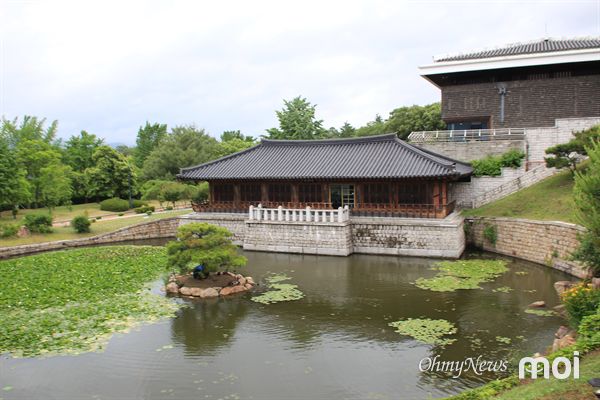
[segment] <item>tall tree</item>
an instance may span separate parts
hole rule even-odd
[[[25,177],[25,170],[20,167],[14,153],[10,150],[6,141],[0,138],[0,209],[11,209],[16,210],[19,206],[29,202],[30,198],[30,187],[28,182]]]
[[[352,125],[347,122],[345,122],[339,130],[339,137],[345,137],[343,138],[355,136],[356,132],[356,130]]]
[[[187,167],[203,163],[218,157],[219,146],[217,140],[205,133],[204,129],[199,129],[192,125],[190,126],[179,126],[172,128],[172,132],[166,137],[157,148],[153,150],[144,163],[142,173],[144,180],[157,179],[171,180],[179,173],[180,168]]]
[[[141,168],[144,162],[150,154],[167,135],[167,124],[152,123],[146,122],[145,126],[139,128],[136,141],[135,160],[136,165]]]
[[[409,107],[401,107],[396,109],[391,112],[389,117],[385,122],[384,130],[390,133],[395,132],[402,139],[406,139],[411,132],[416,131],[421,131],[445,129],[446,125],[441,118],[441,108],[440,103],[435,103],[423,106],[414,105]]]
[[[234,140],[240,140],[253,143],[255,142],[255,139],[251,136],[246,136],[242,134],[240,130],[233,130],[231,131],[225,131],[222,133],[220,138],[222,142],[224,142]]]
[[[66,165],[57,163],[41,169],[40,174],[40,199],[43,205],[51,211],[55,207],[57,206],[71,203],[72,193],[71,180],[70,176],[72,171],[70,167]]]
[[[71,136],[65,144],[64,157],[65,163],[71,167],[75,171],[79,171],[83,172],[86,169],[93,166],[93,155],[97,148],[104,144],[104,141],[96,136],[84,130],[77,136]]]
[[[26,170],[26,176],[31,185],[32,200],[34,207],[38,207],[41,203],[41,193],[43,182],[41,179],[42,169],[54,165],[60,165],[61,154],[53,145],[41,140],[31,140],[27,139],[19,142],[16,148],[16,155],[18,163],[22,169]]]
[[[137,182],[137,174],[134,167],[127,158],[109,146],[100,146],[93,154],[94,167],[86,169],[85,173],[89,190],[89,196],[97,199],[110,198],[114,197],[127,198],[129,194],[130,186],[135,195],[135,190]]]
[[[16,147],[21,141],[38,140],[50,144],[56,144],[56,136],[58,125],[58,123],[55,119],[46,129],[44,126],[46,122],[45,118],[38,118],[34,116],[24,116],[20,123],[18,117],[11,120],[2,117],[2,123],[0,129],[0,136],[4,137],[7,140],[10,147]]]
[[[323,121],[316,118],[316,105],[313,105],[304,98],[299,96],[290,101],[284,100],[284,108],[276,112],[279,123],[279,128],[266,129],[270,139],[291,139],[306,140],[322,138],[326,135],[326,131],[323,127]]]
[[[386,133],[386,129],[385,124],[382,117],[378,113],[374,120],[367,123],[366,125],[356,129],[355,134],[357,136],[368,136],[381,134]]]

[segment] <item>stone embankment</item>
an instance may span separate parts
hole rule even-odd
[[[212,298],[226,296],[251,290],[256,284],[252,277],[244,277],[243,275],[230,272],[216,273],[224,279],[214,280],[212,282],[203,280],[196,280],[189,275],[170,276],[168,284],[164,287],[164,291],[168,294],[191,298]],[[218,286],[202,287],[213,282],[219,282],[222,286]]]

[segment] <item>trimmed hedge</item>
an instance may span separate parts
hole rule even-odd
[[[24,221],[25,226],[33,233],[48,233],[52,232],[52,217],[47,214],[29,214],[25,216]]]
[[[522,165],[522,161],[525,157],[525,154],[521,151],[512,149],[499,156],[488,156],[482,159],[472,161],[471,164],[473,168],[473,176],[497,176],[501,175],[501,168],[518,168]]]
[[[90,232],[90,227],[91,223],[87,216],[82,215],[74,217],[71,221],[71,225],[77,233],[86,233]]]
[[[129,210],[129,201],[118,198],[112,198],[104,200],[100,203],[100,209],[104,211],[121,212]]]
[[[135,212],[139,214],[151,212],[153,212],[155,211],[155,207],[153,206],[149,206],[145,205],[137,208],[135,208]]]

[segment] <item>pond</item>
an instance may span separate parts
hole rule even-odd
[[[551,307],[559,303],[552,284],[558,280],[571,280],[569,276],[542,266],[507,258],[509,270],[494,281],[482,284],[482,289],[436,292],[420,289],[411,283],[421,277],[433,277],[437,272],[429,269],[436,260],[402,257],[355,255],[348,257],[336,257],[244,252],[249,261],[244,273],[264,284],[257,290],[264,290],[265,279],[272,273],[285,273],[305,296],[300,300],[264,305],[251,301],[252,293],[212,300],[184,301],[190,306],[180,310],[175,318],[136,329],[129,333],[115,335],[104,352],[36,359],[13,359],[3,355],[0,361],[0,398],[7,399],[279,399],[418,399],[444,397],[481,384],[500,375],[465,373],[458,379],[441,372],[420,372],[418,366],[421,359],[438,355],[441,360],[459,360],[479,356],[488,361],[509,360],[546,349],[562,319],[524,313],[532,301],[543,300]],[[405,318],[446,319],[457,326],[456,342],[444,347],[428,345],[397,333],[388,323]],[[500,258],[496,255],[470,253],[469,257]],[[508,292],[493,290],[506,287],[514,289]]]

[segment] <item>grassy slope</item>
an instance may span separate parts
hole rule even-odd
[[[592,388],[587,382],[590,378],[600,377],[600,351],[586,355],[580,362],[580,378],[577,380],[571,378],[563,380],[559,380],[552,378],[548,380],[542,379],[535,380],[531,383],[518,386],[501,394],[494,398],[505,400],[562,399],[566,400],[583,399],[593,399]]]
[[[572,196],[573,182],[572,174],[567,170],[545,179],[538,183],[504,198],[476,209],[463,211],[463,215],[468,216],[508,217],[541,220],[554,220],[577,223]]]
[[[16,238],[0,239],[0,247],[5,247],[28,244],[62,240],[69,240],[83,238],[114,231],[121,228],[143,222],[151,221],[186,214],[190,212],[189,210],[174,211],[166,212],[149,216],[143,215],[132,217],[125,217],[109,220],[100,220],[92,224],[90,233],[82,234],[75,233],[72,227],[55,227],[53,233],[49,234],[34,234],[28,237],[20,238]]]

